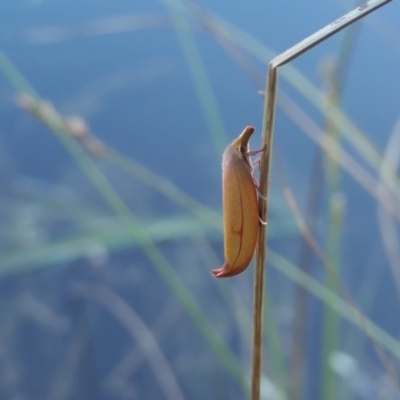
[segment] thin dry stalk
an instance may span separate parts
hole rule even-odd
[[[251,396],[252,400],[259,400],[261,391],[262,358],[263,314],[264,282],[266,251],[267,225],[261,225],[259,234],[257,250],[254,283],[253,322],[253,347]],[[265,100],[265,109],[263,123],[263,135],[262,140],[263,146],[268,143],[268,148],[262,155],[260,167],[260,192],[266,200],[265,202],[260,196],[259,207],[260,216],[263,221],[267,221],[270,172],[270,168],[272,152],[273,127],[277,86],[276,82],[277,76],[276,69],[270,65],[268,73],[267,88],[266,92],[268,95]]]

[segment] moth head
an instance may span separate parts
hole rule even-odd
[[[243,131],[238,138],[233,141],[231,145],[233,146],[241,157],[242,158],[247,159],[246,153],[249,151],[249,140],[255,129],[251,126],[247,126]]]

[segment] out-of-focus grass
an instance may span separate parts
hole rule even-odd
[[[328,217],[326,241],[326,252],[330,263],[340,276],[343,223],[345,212],[345,205],[342,191],[341,172],[338,162],[328,156],[325,160],[327,175],[327,188],[329,213]],[[326,88],[327,106],[327,111],[326,115],[330,115],[329,108],[340,106],[340,100],[344,89],[351,57],[352,51],[356,45],[356,38],[359,27],[355,25],[346,30],[341,43],[337,61],[327,61],[323,67]],[[329,365],[329,361],[338,346],[339,340],[339,319],[336,313],[327,306],[324,314],[322,356],[322,365]],[[323,370],[320,393],[327,400],[335,398],[335,372],[330,367]],[[336,120],[328,117],[325,130],[334,143],[340,147],[341,137],[336,126]],[[327,287],[335,292],[339,290],[337,282],[327,273]]]
[[[14,253],[4,255],[0,260],[0,274],[7,274],[23,270],[35,269],[61,262],[70,262],[91,253],[96,242],[106,246],[107,250],[119,249],[133,244],[142,248],[158,271],[164,278],[183,306],[187,310],[217,353],[226,361],[226,365],[242,388],[246,387],[244,376],[239,366],[231,357],[229,351],[216,335],[199,308],[153,244],[166,240],[176,240],[198,231],[202,232],[212,239],[220,220],[219,214],[209,210],[180,191],[174,186],[128,158],[112,150],[108,151],[105,157],[155,188],[170,199],[196,216],[196,220],[181,216],[147,223],[145,227],[139,226],[124,203],[91,159],[65,131],[58,120],[44,121],[69,152],[77,164],[116,214],[116,218],[104,221],[104,232],[96,225],[93,232],[84,232],[54,243],[45,243],[27,252],[22,253],[18,250]],[[5,55],[0,53],[0,67],[14,87],[24,93],[30,93],[40,103],[40,97],[18,72]],[[292,231],[292,228],[283,226],[282,234]]]
[[[361,154],[363,159],[378,172],[382,161],[382,156],[359,129],[339,110],[338,97],[341,88],[333,83],[333,101],[329,101],[329,107],[325,107],[326,103],[323,99],[324,94],[313,86],[307,79],[291,66],[287,66],[282,71],[281,76],[285,79],[319,110],[329,122],[327,131],[333,136],[333,141],[337,143],[340,149],[340,141],[349,141],[357,152]],[[331,200],[330,217],[327,226],[327,259],[332,267],[339,268],[340,262],[341,221],[343,217],[343,202],[338,200],[338,192],[340,192],[340,161],[328,159],[328,186]],[[247,34],[238,30],[234,27],[209,13],[192,2],[187,1],[199,17],[217,38],[221,38],[233,42],[260,60],[267,64],[274,54],[265,47]],[[325,341],[322,348],[324,356],[322,361],[323,369],[321,380],[321,390],[320,395],[324,398],[334,398],[338,392],[335,388],[336,384],[336,378],[329,366],[329,361],[337,344],[339,321],[336,314],[332,311],[331,306],[327,304],[324,316],[326,321],[325,330]],[[351,54],[349,47],[350,42],[354,45],[352,41],[352,30],[344,41],[343,51],[338,62],[347,62]],[[386,177],[386,181],[382,179],[388,188],[393,188],[398,201],[398,180],[393,170]],[[340,291],[330,276],[327,280],[331,282],[329,286],[334,292]],[[389,374],[391,369],[386,360],[385,365]],[[344,76],[340,76],[340,84],[343,84]],[[362,327],[367,330],[366,325]]]
[[[158,250],[157,245],[167,240],[179,241],[183,238],[199,235],[211,242],[221,239],[220,210],[210,210],[164,179],[136,162],[112,149],[108,150],[103,158],[128,172],[182,208],[183,213],[140,224],[97,165],[65,131],[50,123],[49,126],[87,178],[110,207],[112,215],[97,214],[84,209],[76,210],[81,225],[75,234],[55,241],[45,242],[40,246],[22,253],[17,249],[0,257],[0,275],[48,266],[58,262],[69,262],[86,256],[92,252],[94,244],[99,243],[110,252],[135,245],[145,253],[150,263],[164,280],[203,335],[212,349],[216,352],[233,378],[246,394],[248,370],[233,354],[230,348],[221,338],[207,316],[207,312],[201,308],[168,261]],[[190,70],[198,98],[217,154],[220,153],[225,141],[217,103],[207,76],[207,71],[186,18],[191,17],[208,26],[217,41],[222,38],[262,63],[266,66],[274,54],[267,47],[245,32],[200,8],[195,3],[175,0],[165,3],[175,22],[178,38]],[[357,327],[358,337],[365,339],[367,330],[370,337],[396,358],[400,360],[400,343],[381,329],[341,297],[339,290],[335,285],[324,285],[301,271],[286,258],[269,249],[268,262],[292,283],[298,284],[324,304],[327,317],[331,316],[334,323],[327,326],[326,333],[337,331],[340,317]],[[334,122],[335,141],[348,141],[355,150],[375,171],[379,171],[382,157],[371,142],[340,109],[334,100],[328,109],[324,107],[324,93],[315,86],[290,64],[282,70],[281,76],[296,89],[327,118]],[[287,353],[271,300],[267,300],[265,337],[268,356],[265,361],[266,368],[274,383],[283,393],[287,393]],[[31,93],[39,102],[41,98],[4,55],[0,52],[0,70],[17,92]],[[233,286],[225,286],[217,281],[216,286],[222,292],[230,314],[234,317],[246,344],[248,332],[243,326],[243,320],[249,320],[249,310],[243,307],[239,311],[231,304],[237,295]],[[332,265],[340,266],[340,254],[341,226],[336,224],[337,215],[333,209],[330,220],[325,227],[331,248],[326,257]],[[277,220],[270,219],[269,236],[274,237],[288,235],[298,232],[294,227],[294,218],[277,213]],[[400,185],[394,173],[388,173],[381,179],[400,199]],[[334,398],[334,377],[324,365],[329,375],[326,382],[322,381],[324,398]],[[326,347],[325,364],[337,345],[336,340]],[[331,188],[333,206],[335,206],[335,193],[341,186],[333,182]],[[337,175],[340,164],[333,163],[332,168]]]
[[[233,377],[245,393],[247,389],[247,385],[244,373],[240,368],[230,350],[217,334],[203,312],[198,306],[167,261],[155,245],[153,240],[145,230],[139,225],[130,211],[92,160],[76,142],[64,131],[56,129],[54,125],[48,124],[53,132],[70,154],[92,184],[108,204],[110,208],[120,220],[125,222],[131,239],[136,242],[147,256],[151,264],[165,281],[180,302],[182,306],[189,314],[211,346],[225,364],[227,369],[231,372]],[[20,91],[34,93],[32,88],[6,58],[4,54],[1,54],[0,63],[0,68],[5,71],[10,81]],[[35,92],[35,98],[40,98]]]

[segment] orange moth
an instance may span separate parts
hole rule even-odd
[[[250,263],[254,253],[258,236],[260,220],[259,216],[257,191],[258,189],[258,183],[253,174],[253,166],[250,157],[265,150],[264,148],[260,150],[249,152],[249,140],[254,131],[253,127],[247,126],[243,131],[238,138],[233,141],[226,149],[223,155],[222,169],[223,173],[223,214],[224,236],[224,248],[225,262],[221,268],[213,271],[213,275],[217,278],[228,277],[234,276],[244,271]]]

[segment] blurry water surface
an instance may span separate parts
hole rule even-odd
[[[201,15],[183,1],[96,1],[4,0],[0,2],[0,49],[42,98],[51,102],[61,116],[78,115],[85,120],[95,138],[159,176],[155,187],[124,169],[112,158],[95,159],[93,165],[140,224],[155,246],[143,251],[140,233],[132,236],[130,223],[90,176],[80,162],[44,124],[19,108],[14,100],[19,91],[3,67],[0,82],[0,273],[0,399],[244,399],[243,382],[250,376],[251,352],[252,267],[234,280],[214,281],[209,271],[222,263],[221,198],[221,153],[247,124],[257,127],[251,148],[259,148],[263,106],[259,91],[264,89],[268,60],[358,5],[350,2],[279,2],[201,1]],[[278,171],[283,169],[286,182],[305,213],[310,185],[320,192],[321,200],[313,210],[317,241],[337,270],[342,281],[363,312],[392,336],[398,338],[397,224],[391,217],[379,225],[377,203],[348,173],[338,169],[338,184],[330,184],[325,155],[315,164],[319,149],[279,105],[276,118],[269,231],[271,249],[298,266],[301,238],[293,216],[284,199]],[[279,89],[323,130],[327,127],[327,117],[310,102],[311,91],[298,80],[300,91],[286,77],[295,77],[292,68],[323,94],[333,85],[329,69],[338,67],[340,94],[336,104],[382,155],[399,117],[400,33],[398,29],[399,3],[393,2],[355,25],[330,39],[282,69]],[[333,322],[334,352],[324,341],[325,304],[310,295],[305,322],[305,353],[302,368],[304,384],[294,398],[315,399],[356,399],[399,398],[365,333],[342,319]],[[284,383],[289,370],[296,301],[294,282],[269,266],[267,275],[269,304],[281,348],[277,349],[269,322],[266,330],[265,399],[291,398]],[[211,217],[182,208],[157,190],[171,183],[211,212]],[[362,152],[361,142],[352,146],[345,138],[342,145],[378,183],[379,171]],[[149,254],[162,254],[181,287],[185,288],[197,312],[183,300],[171,277]],[[307,271],[323,284],[327,282],[321,262],[311,255]],[[232,42],[227,44],[211,28],[205,29],[205,20],[231,31]],[[333,200],[339,210],[333,222],[327,217]],[[135,315],[125,313],[125,323],[117,317],[125,304]],[[237,374],[226,365],[233,364],[223,351],[229,351],[237,365]],[[283,374],[279,375],[279,360],[272,358],[274,350],[284,362]],[[324,379],[327,370],[334,385],[332,391]],[[312,177],[313,166],[322,173],[315,182]],[[390,250],[383,245],[384,226]],[[398,371],[398,357],[392,360]],[[335,285],[330,288],[343,296]],[[198,318],[198,311],[209,323]]]

